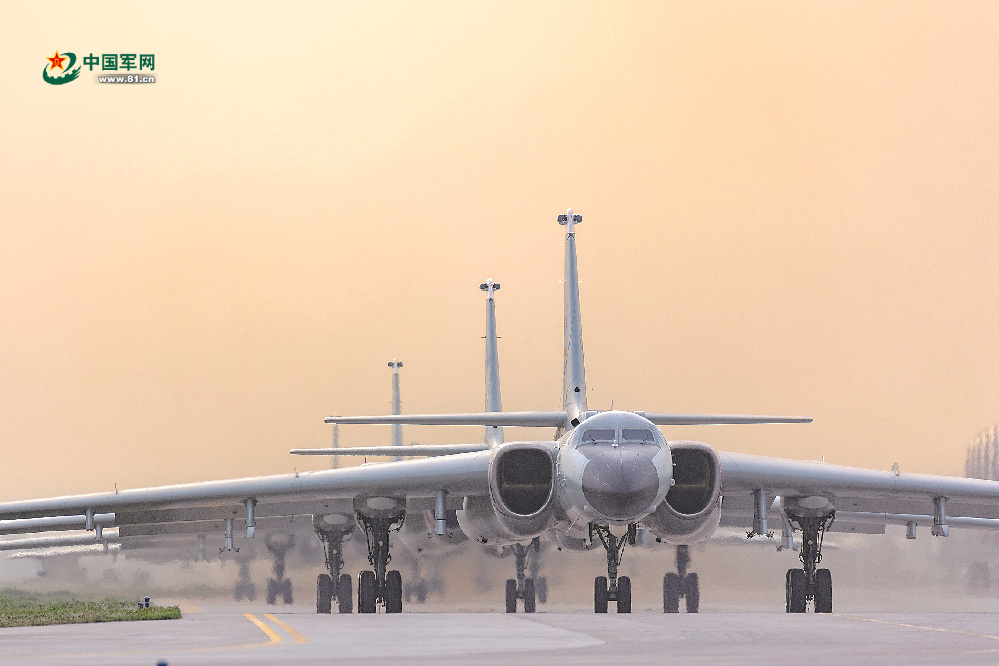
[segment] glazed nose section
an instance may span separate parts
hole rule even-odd
[[[599,512],[613,519],[626,520],[637,516],[647,510],[659,492],[659,479],[656,467],[650,459],[636,452],[614,449],[595,456],[589,461],[584,469],[582,484],[582,489],[587,502]]]

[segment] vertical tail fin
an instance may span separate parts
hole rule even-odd
[[[500,285],[489,278],[486,282],[480,285],[480,289],[487,292],[486,333],[485,375],[485,412],[502,412],[500,389],[495,311],[494,291],[500,289]],[[485,426],[485,443],[491,448],[495,448],[503,444],[503,426]]]
[[[393,415],[401,415],[401,402],[400,387],[399,370],[403,365],[403,363],[394,358],[387,366],[393,368],[392,386],[393,392],[393,400],[392,405],[393,411]],[[402,426],[398,424],[392,426],[393,432],[392,442],[393,446],[403,446]],[[404,458],[396,456],[393,460],[401,460]]]
[[[571,425],[576,426],[583,420],[587,407],[582,335],[574,225],[582,222],[582,216],[574,213],[569,208],[566,213],[558,215],[558,223],[566,226],[564,289],[564,365],[563,388],[563,408],[566,412]]]

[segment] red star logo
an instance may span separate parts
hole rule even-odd
[[[64,70],[63,62],[66,58],[59,55],[58,51],[56,51],[55,56],[50,58],[45,58],[51,62],[49,69],[49,71],[57,67]]]

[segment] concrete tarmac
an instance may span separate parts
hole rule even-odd
[[[243,605],[201,609],[187,604],[182,620],[108,623],[0,629],[0,664],[182,665],[205,664],[315,664],[343,663],[386,664],[437,664],[443,661],[477,664],[544,663],[601,664],[624,663],[740,664],[759,662],[769,665],[894,663],[919,664],[993,664],[999,662],[999,614],[963,613],[790,615],[773,613],[634,614],[546,613],[509,615],[500,613],[405,613],[401,615],[318,615],[293,608]]]

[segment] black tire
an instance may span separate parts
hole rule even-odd
[[[663,605],[665,613],[679,613],[680,584],[680,579],[677,573],[668,573],[664,575],[663,584]]]
[[[360,573],[358,579],[358,603],[357,605],[358,613],[376,613],[376,600],[375,577],[373,571],[367,570]]]
[[[423,604],[426,602],[428,594],[428,586],[426,580],[421,580],[415,585],[416,591],[416,600],[418,604]]]
[[[348,614],[353,612],[352,577],[348,574],[342,574],[339,579],[339,584],[337,589],[338,609],[340,614]]]
[[[626,576],[621,576],[618,580],[618,588],[617,613],[632,613],[632,587],[630,577]]]
[[[516,613],[517,609],[517,581],[513,579],[507,579],[505,591],[505,604],[507,613]]]
[[[786,580],[786,613],[804,613],[806,608],[805,587],[805,574],[803,570],[797,569],[791,569],[787,571]]]
[[[699,581],[697,573],[687,573],[682,584],[683,594],[685,601],[685,609],[687,613],[699,613]]]
[[[333,593],[331,577],[327,574],[319,574],[317,578],[317,613],[322,614],[327,614],[331,613],[332,607],[332,593]]]
[[[537,599],[539,603],[546,604],[548,600],[548,585],[547,578],[542,576],[536,580]]]
[[[390,570],[386,576],[386,589],[385,593],[386,613],[401,613],[403,606],[401,573],[397,570]]]
[[[266,600],[267,605],[275,605],[279,591],[279,582],[275,579],[271,578],[268,581]]]
[[[281,593],[284,604],[289,605],[293,604],[293,592],[291,580],[286,578],[280,583]]]
[[[833,613],[832,583],[831,574],[829,569],[818,569],[815,573],[814,596],[814,611],[817,613]]]
[[[598,614],[606,614],[608,611],[608,595],[607,578],[603,576],[599,576],[595,578],[594,587],[594,612]]]
[[[535,582],[533,578],[525,578],[524,593],[524,613],[535,613],[536,609],[536,595]]]
[[[245,592],[247,600],[251,602],[255,601],[257,597],[255,584],[251,582],[246,585]]]

